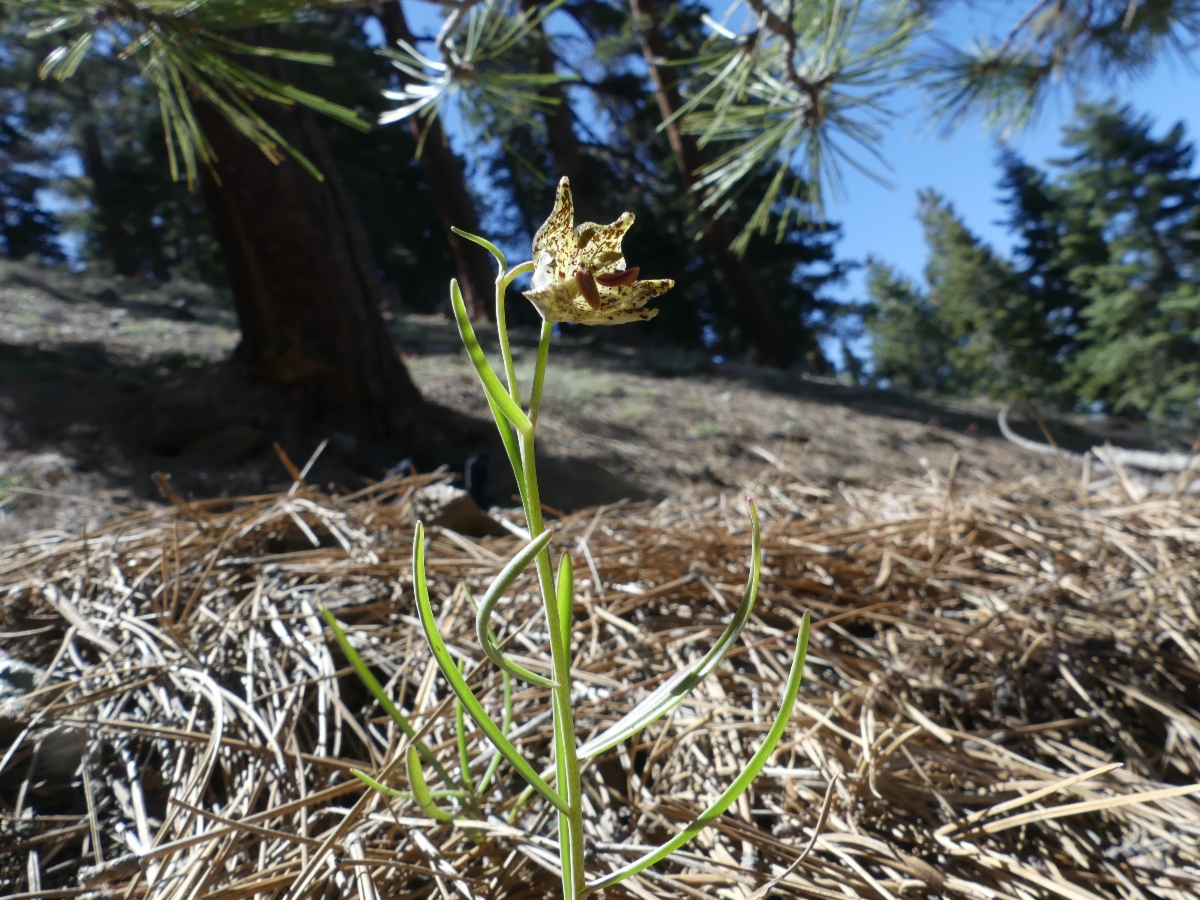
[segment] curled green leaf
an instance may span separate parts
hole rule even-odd
[[[532,434],[532,424],[520,407],[507,392],[487,361],[474,333],[457,280],[451,280],[451,296],[453,309],[460,334],[472,363],[481,381],[490,404],[501,412],[520,433],[527,435]]]
[[[685,668],[678,671],[611,727],[579,748],[579,759],[588,759],[603,753],[642,730],[683,702],[693,689],[716,668],[737,640],[749,619],[757,596],[761,567],[761,536],[756,507],[750,502],[752,541],[749,578],[740,604],[722,635],[706,655]]]
[[[503,274],[507,269],[507,261],[505,255],[496,245],[482,237],[465,231],[454,226],[450,229],[457,235],[466,239],[488,250],[496,260],[498,264],[500,273]]]
[[[498,601],[521,573],[546,547],[553,535],[549,532],[545,532],[520,551],[498,575],[480,602],[476,618],[476,636],[485,654],[496,665],[504,671],[531,684],[549,688],[556,684],[553,680],[532,672],[506,658],[497,646],[489,623],[491,615]]]
[[[397,790],[384,785],[360,770],[351,768],[350,773],[369,787],[388,796],[403,799],[411,800],[415,799],[412,791]],[[448,798],[463,799],[469,797],[467,792],[459,790],[430,790],[429,795],[434,798]]]

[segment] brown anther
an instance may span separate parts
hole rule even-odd
[[[580,269],[575,272],[575,279],[581,293],[593,310],[598,310],[601,305],[601,300],[597,286],[597,279],[587,270]]]
[[[602,286],[613,287],[629,284],[637,280],[640,271],[640,267],[634,267],[626,270],[602,274],[598,274],[594,276],[595,281]]]

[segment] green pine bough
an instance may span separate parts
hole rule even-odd
[[[741,602],[720,638],[705,655],[669,678],[610,728],[582,745],[577,741],[571,698],[570,656],[574,589],[571,557],[563,552],[555,575],[549,546],[553,535],[543,525],[535,460],[535,433],[553,323],[614,324],[650,319],[658,310],[644,310],[646,302],[672,288],[671,280],[640,280],[638,268],[626,268],[621,243],[634,218],[628,212],[609,226],[587,223],[575,227],[569,184],[561,180],[553,213],[534,238],[533,260],[509,269],[503,252],[483,238],[463,232],[458,234],[486,248],[497,259],[496,316],[505,384],[489,364],[477,340],[456,281],[451,283],[451,299],[460,334],[483,388],[514,471],[531,540],[500,573],[479,602],[466,592],[476,614],[476,636],[485,658],[501,670],[504,697],[502,722],[497,725],[475,696],[463,668],[453,659],[438,629],[425,578],[424,528],[418,523],[414,539],[412,569],[415,600],[423,630],[435,660],[453,692],[459,756],[457,780],[440,764],[362,661],[329,611],[323,614],[351,664],[403,735],[409,791],[394,790],[355,770],[355,775],[376,791],[414,801],[425,814],[439,823],[480,814],[481,804],[502,760],[508,762],[529,786],[513,809],[536,793],[557,811],[563,899],[572,900],[618,883],[666,858],[727,810],[750,785],[775,750],[787,726],[800,685],[808,644],[810,617],[805,614],[778,715],[753,757],[729,787],[695,820],[660,847],[621,868],[589,880],[585,872],[581,765],[636,735],[683,702],[699,682],[713,672],[736,643],[750,617],[758,591],[762,554],[757,511],[750,505],[752,532],[750,574]],[[537,674],[507,658],[489,622],[496,603],[531,563],[535,566],[548,626],[551,662],[549,676]],[[540,773],[510,741],[513,678],[550,691],[554,736],[553,767]],[[542,314],[543,322],[528,408],[523,408],[506,326],[505,293],[513,279],[532,272],[531,289],[525,293]],[[465,723],[468,714],[497,751],[477,784],[472,779]],[[431,791],[422,768],[428,764],[446,788]],[[448,798],[460,804],[458,813],[437,805]]]

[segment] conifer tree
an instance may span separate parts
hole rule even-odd
[[[955,371],[949,357],[955,343],[950,328],[926,293],[879,259],[869,259],[867,265],[867,287],[870,301],[865,311],[867,330],[872,340],[873,377],[885,380],[892,387],[908,391],[950,393],[955,389]]]
[[[875,346],[878,374],[904,386],[951,393],[1036,397],[1064,408],[1085,407],[1172,423],[1200,417],[1200,178],[1193,173],[1194,151],[1178,125],[1156,138],[1151,121],[1126,107],[1082,105],[1063,141],[1074,155],[1054,163],[1054,179],[1007,152],[1001,158],[1010,225],[1018,239],[1013,261],[1003,260],[971,234],[944,200],[929,191],[921,196],[921,216],[930,250],[927,295],[875,263],[869,285],[872,303],[867,324]]]
[[[1072,283],[1084,302],[1082,348],[1068,366],[1071,384],[1084,402],[1098,403],[1115,412],[1144,414],[1161,421],[1200,417],[1200,178],[1192,172],[1196,156],[1179,123],[1161,137],[1153,136],[1151,119],[1112,104],[1082,107],[1078,122],[1067,130],[1064,143],[1076,153],[1063,162],[1064,250]]]
[[[998,37],[977,41],[971,50],[946,50],[947,41],[918,41],[956,5],[866,0],[734,0],[719,22],[710,7],[683,1],[627,10],[591,0],[537,6],[520,0],[446,0],[438,35],[418,46],[405,39],[387,49],[402,76],[381,122],[416,117],[410,130],[427,138],[438,130],[437,113],[450,99],[464,100],[470,122],[512,117],[526,127],[527,150],[548,146],[544,162],[507,170],[513,184],[532,177],[545,193],[549,173],[589,167],[596,159],[637,174],[624,184],[649,190],[644,170],[659,168],[649,144],[665,135],[676,147],[677,181],[693,210],[687,231],[699,224],[711,245],[702,262],[736,301],[738,323],[717,330],[732,352],[754,349],[764,361],[784,361],[793,347],[815,354],[812,328],[821,306],[786,247],[829,238],[821,206],[842,165],[866,165],[897,105],[897,90],[915,84],[931,89],[938,113],[950,124],[977,110],[1005,129],[1029,121],[1056,84],[1136,76],[1165,55],[1188,56],[1200,35],[1200,7],[1192,0],[1031,0],[1027,7],[997,4]],[[351,343],[374,346],[379,274],[351,202],[346,202],[323,128],[303,107],[357,128],[368,125],[353,109],[300,86],[292,62],[329,63],[327,56],[295,50],[283,40],[247,41],[262,29],[312,17],[320,5],[287,0],[179,2],[172,0],[5,0],[6,6],[41,22],[36,32],[57,42],[40,68],[45,77],[67,81],[115,41],[159,97],[170,168],[193,182],[240,157],[221,177],[250,176],[249,189],[272,177],[229,139],[249,140],[276,166],[322,176],[314,155],[326,158],[328,181],[306,184],[284,175],[287,191],[311,194],[287,213],[271,214],[261,196],[242,226],[261,216],[283,223],[302,207],[339,220],[328,234],[315,229],[291,263],[263,248],[258,259],[233,263],[237,215],[214,229],[230,270],[281,266],[278,276],[259,280],[259,286],[287,282],[295,268],[328,255],[301,284],[313,289],[336,270],[346,277],[309,303],[286,306],[263,290],[238,308],[248,317],[270,305],[276,311],[247,331],[276,336],[247,354],[263,374],[288,382],[297,372],[348,370],[332,380],[341,388],[307,392],[336,398],[381,421],[411,423],[411,417],[383,407],[417,402],[397,359],[384,349],[337,359]],[[966,370],[982,374],[986,346],[998,348],[989,366],[1022,390],[1044,390],[1054,374],[1031,365],[1044,343],[1018,323],[1036,320],[1029,295],[1016,302],[991,263],[981,262],[1003,314],[955,348]],[[659,81],[651,131],[613,153],[583,136],[609,88],[626,97],[646,92],[645,67]],[[587,59],[568,74],[543,19],[555,7],[584,27]],[[694,306],[702,335],[722,322],[728,302]],[[1051,327],[1056,366],[1080,321],[1073,317]],[[1075,307],[1045,293],[1038,301],[1046,318]],[[559,84],[569,74],[582,76],[589,100]],[[495,146],[486,132],[473,142],[478,164]],[[522,160],[521,140],[504,142],[506,158]],[[780,243],[779,256],[750,241],[759,235]],[[637,67],[627,62],[631,40],[648,59]],[[469,258],[458,252],[454,266],[471,283]],[[251,283],[233,275],[234,293],[251,297]],[[1080,390],[1100,397],[1099,382],[1075,379]],[[661,194],[645,199],[649,209],[675,203]],[[650,47],[647,21],[667,39]],[[619,76],[591,84],[597,66]],[[445,225],[448,193],[435,189]],[[638,127],[645,106],[619,128]],[[470,199],[456,170],[456,195]],[[244,233],[277,235],[275,225]],[[776,286],[763,280],[774,266]]]

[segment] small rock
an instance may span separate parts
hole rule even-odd
[[[38,668],[22,661],[11,657],[0,650],[0,702],[15,697],[23,696],[33,690],[42,673]]]
[[[24,698],[35,689],[43,671],[32,665],[11,657],[0,650],[0,724],[5,720],[16,720],[21,716],[25,703]],[[7,730],[0,726],[0,732]]]
[[[438,484],[416,490],[412,498],[413,515],[427,526],[436,525],[468,536],[501,535],[507,532],[494,520],[485,514],[467,491],[447,484]]]

